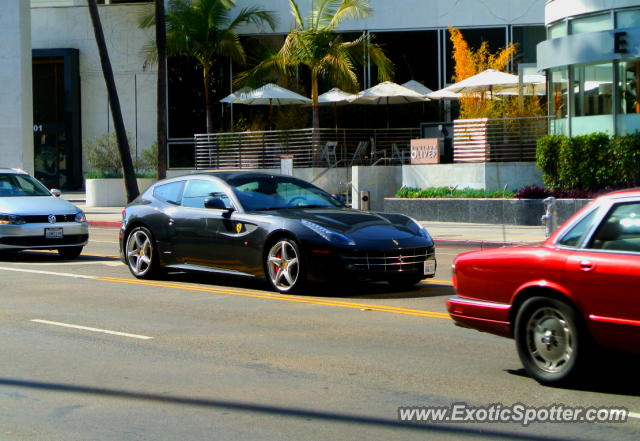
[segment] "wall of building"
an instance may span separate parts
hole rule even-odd
[[[631,7],[640,5],[640,1],[636,0],[553,0],[546,5],[545,12],[545,23],[548,24],[567,17],[577,15],[609,10],[619,8]]]
[[[33,110],[31,60],[29,8],[26,1],[1,1],[0,6],[0,77],[2,86],[0,90],[0,167],[20,168],[33,174]]]
[[[117,87],[126,130],[130,132],[137,145],[139,152],[151,145],[156,139],[156,91],[157,77],[155,69],[143,70],[140,54],[142,47],[154,35],[153,31],[139,29],[137,25],[138,16],[144,5],[136,4],[124,4],[122,5],[100,5],[99,11]],[[85,6],[52,7],[45,0],[37,2],[32,1],[31,13],[31,32],[32,48],[37,49],[62,48],[77,48],[80,52],[82,142],[97,135],[113,131],[113,125],[109,107],[106,88],[95,38],[86,2],[78,2]],[[90,171],[83,160],[83,172]],[[60,0],[50,4],[59,4]]]

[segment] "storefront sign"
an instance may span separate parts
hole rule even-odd
[[[436,138],[430,139],[417,139],[411,140],[411,164],[436,164],[440,163],[440,139]]]

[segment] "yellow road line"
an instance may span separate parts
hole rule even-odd
[[[174,283],[147,281],[106,277],[93,279],[101,281],[149,286],[222,294],[225,294],[257,298],[288,301],[300,303],[314,304],[328,306],[334,306],[357,309],[362,309],[401,314],[446,319],[450,319],[449,315],[445,313],[388,306],[357,303],[318,298],[306,297],[299,297],[268,293],[264,293],[242,290],[235,290],[220,288],[210,288]]]

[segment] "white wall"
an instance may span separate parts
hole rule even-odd
[[[402,187],[402,166],[356,166],[351,168],[352,172],[352,194],[353,208],[360,208],[360,191],[370,191],[370,211],[383,211],[383,206],[384,198],[396,196],[397,191]]]
[[[32,174],[34,167],[33,155],[34,151],[33,142],[33,108],[31,63],[30,32],[31,25],[29,4],[27,0],[16,0],[10,1],[0,0],[0,79],[1,83],[0,92],[0,166],[20,168]]]
[[[515,190],[533,184],[543,187],[542,173],[534,163],[458,163],[454,164],[410,165],[402,166],[402,184],[408,187],[421,188],[457,186],[460,190],[464,188],[494,190],[502,189],[508,184],[508,190]]]
[[[398,1],[379,0],[369,0],[374,12],[373,17],[361,20],[345,19],[338,30],[380,30],[403,29],[445,28],[450,24],[457,27],[474,26],[495,26],[511,24],[541,24],[544,20],[544,8],[546,0],[515,1],[515,0],[405,0]],[[281,20],[278,32],[287,34],[293,22],[289,0],[237,0],[238,9],[257,4],[262,4],[267,8],[278,12]],[[310,0],[296,0],[302,17],[306,18],[310,10]],[[258,32],[258,28],[248,28],[252,32]]]
[[[548,24],[566,17],[583,14],[609,10],[617,8],[622,8],[634,6],[640,6],[640,0],[554,0],[546,5],[545,12],[545,23]]]
[[[153,30],[140,30],[137,25],[138,16],[143,5],[138,4],[124,5],[103,5],[98,7],[114,74],[126,130],[130,132],[138,147],[139,152],[151,145],[156,138],[156,91],[157,77],[155,68],[143,72],[140,54],[142,47],[154,34]],[[85,0],[77,2],[85,6],[55,7],[32,7],[31,12],[32,29],[31,35],[33,49],[62,48],[79,48],[80,54],[82,143],[89,138],[114,130],[108,102],[106,88],[92,25]],[[32,6],[47,6],[50,2],[43,0],[37,2],[33,0]],[[89,171],[83,157],[83,172]]]

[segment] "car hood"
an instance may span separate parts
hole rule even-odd
[[[24,197],[8,197],[0,198],[0,213],[23,215],[45,215],[52,214],[56,215],[67,214],[75,214],[78,210],[75,206],[66,200],[51,196],[26,196]]]
[[[305,220],[346,235],[355,239],[366,240],[376,240],[409,239],[418,236],[407,227],[412,221],[405,216],[384,214],[348,209],[330,209],[314,208],[306,209],[300,208],[298,209],[279,210],[276,215],[294,220]]]

